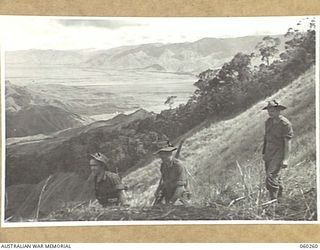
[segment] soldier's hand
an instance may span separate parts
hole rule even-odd
[[[182,197],[185,191],[185,190],[184,186],[178,186],[175,191],[173,196],[172,197],[170,201],[173,205],[177,200],[178,199]]]
[[[284,169],[288,167],[288,161],[287,160],[283,160],[282,163],[282,168]]]

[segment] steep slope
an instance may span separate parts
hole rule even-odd
[[[181,153],[181,159],[185,164],[190,174],[190,189],[193,194],[192,205],[202,205],[222,201],[228,205],[233,200],[244,195],[244,185],[237,166],[237,161],[242,169],[247,187],[251,193],[257,194],[261,189],[259,201],[267,201],[266,193],[264,189],[264,174],[263,163],[261,159],[261,153],[264,130],[264,122],[267,118],[267,113],[261,110],[265,103],[265,101],[259,103],[238,116],[230,119],[213,124],[207,128],[200,131],[186,140]],[[306,193],[315,195],[316,183],[315,98],[315,68],[313,67],[288,86],[284,88],[268,99],[276,99],[288,107],[284,115],[292,121],[295,134],[292,144],[292,150],[289,169],[284,171],[283,181],[285,185],[285,195],[293,204],[299,202],[302,212],[308,212],[305,203],[313,208],[312,212],[316,214],[316,196],[307,201],[303,198]],[[160,177],[158,159],[150,164],[129,174],[125,179],[129,187],[132,206],[143,206],[150,205],[158,181]],[[313,218],[314,214],[310,213],[306,216]]]
[[[195,133],[186,140],[182,152],[181,159],[185,164],[189,173],[189,187],[192,193],[191,206],[186,208],[177,206],[164,206],[150,207],[159,177],[159,160],[155,160],[146,166],[130,173],[123,179],[129,187],[128,194],[131,208],[112,207],[105,209],[94,203],[77,202],[69,204],[66,208],[62,208],[52,212],[49,216],[44,217],[39,221],[99,220],[103,221],[118,220],[286,220],[317,220],[316,164],[315,119],[315,68],[313,67],[292,83],[266,100],[277,99],[289,108],[284,114],[292,121],[295,133],[292,143],[292,150],[289,169],[282,171],[285,188],[284,196],[279,203],[267,203],[268,199],[264,182],[265,176],[261,153],[264,129],[264,122],[267,117],[266,112],[261,110],[266,104],[263,100],[238,116],[212,124],[205,128]]]
[[[33,91],[24,87],[17,86],[6,80],[5,98],[6,98],[6,138],[27,136],[39,134],[45,134],[56,131],[74,127],[78,127],[89,122],[89,119],[73,113],[64,107],[65,105],[57,100],[44,97],[39,97],[39,93]]]
[[[132,209],[102,209],[95,203],[89,202],[94,199],[92,193],[92,182],[82,178],[80,173],[58,173],[63,169],[63,172],[75,172],[67,164],[73,162],[73,167],[77,166],[78,170],[87,171],[83,164],[87,160],[83,157],[77,162],[69,148],[77,147],[77,156],[81,155],[82,146],[75,139],[76,135],[83,135],[86,142],[90,142],[90,138],[104,137],[104,143],[107,135],[106,124],[111,121],[96,123],[85,129],[79,129],[75,132],[65,131],[62,137],[57,136],[56,146],[61,150],[62,140],[69,141],[68,147],[62,147],[66,154],[59,157],[59,151],[55,151],[55,146],[48,144],[30,144],[26,147],[14,147],[22,155],[29,151],[43,149],[41,153],[47,159],[48,155],[44,154],[43,150],[55,155],[55,164],[59,165],[59,159],[66,159],[62,168],[43,172],[52,173],[37,184],[25,187],[31,192],[27,199],[22,199],[22,195],[17,195],[21,189],[21,184],[8,187],[6,217],[14,215],[10,220],[28,219],[51,220],[107,220],[184,219],[214,219],[229,220],[260,219],[267,220],[271,219],[286,220],[315,220],[317,216],[316,211],[316,176],[315,121],[314,66],[303,75],[268,99],[277,99],[289,108],[284,115],[291,120],[294,126],[295,136],[292,142],[292,151],[289,170],[283,171],[283,181],[285,185],[284,199],[279,205],[271,207],[261,205],[268,200],[264,184],[264,172],[261,151],[265,120],[268,114],[260,109],[266,104],[263,100],[238,116],[212,124],[200,130],[192,135],[188,134],[181,153],[181,159],[187,167],[189,175],[189,187],[192,193],[191,203],[192,207],[184,209],[168,207],[163,209],[159,208],[152,209],[146,207],[150,206],[160,176],[159,169],[159,160],[155,160],[146,166],[133,171],[125,176],[123,180],[129,187],[128,196]],[[131,116],[129,127],[119,125],[125,120],[125,116],[120,116],[111,122],[108,131],[113,134],[117,131],[131,129],[142,131],[135,126],[142,126],[141,120],[145,122],[144,111],[139,111],[140,122],[135,122]],[[27,166],[33,166],[27,158],[22,158]],[[46,162],[41,161],[41,167],[50,163],[50,159]],[[9,167],[10,171],[16,172],[17,164],[15,168]],[[139,147],[145,149],[153,143]],[[9,166],[14,166],[17,162],[9,162]],[[123,134],[117,135],[124,142]],[[132,139],[141,139],[142,137],[131,137],[127,134]],[[23,165],[19,164],[19,168],[23,169]],[[8,154],[13,157],[13,151]],[[140,159],[147,155],[142,154]],[[119,151],[114,154],[119,156]],[[37,172],[32,170],[28,172]],[[146,140],[145,136],[142,141]]]
[[[15,113],[11,112],[6,112],[6,134],[7,138],[14,137],[18,137],[30,135],[42,134],[46,134],[64,129],[78,127],[82,125],[87,122],[78,115],[72,113],[57,107],[51,106],[33,106],[19,111]]]
[[[8,79],[5,82],[5,106],[6,112],[16,113],[22,110],[24,110],[33,106],[53,106],[57,107],[61,109],[68,109],[68,105],[65,104],[59,100],[54,98],[50,93],[51,91],[50,89],[45,91],[40,88],[21,86],[12,83]]]

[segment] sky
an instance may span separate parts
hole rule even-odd
[[[283,17],[233,18],[201,18],[197,17],[189,18],[126,18],[122,17],[112,18],[86,18],[76,17],[72,18],[64,17],[6,16],[0,16],[0,43],[7,50],[45,49],[60,50],[85,49],[107,49],[127,45],[133,45],[151,43],[167,43],[192,42],[207,37],[214,37],[218,38],[229,37],[239,37],[251,35],[266,35],[285,34],[289,27],[295,27],[297,23],[305,17]]]

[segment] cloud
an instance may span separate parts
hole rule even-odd
[[[142,26],[142,24],[138,23],[124,21],[116,20],[92,20],[74,19],[61,19],[55,21],[62,25],[68,27],[92,27],[109,29],[116,30],[114,29],[119,29],[123,27],[136,26]]]

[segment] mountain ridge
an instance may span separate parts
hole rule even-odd
[[[33,91],[26,87],[23,87],[12,84],[10,81],[6,81],[5,93],[6,125],[6,138],[15,137],[31,136],[38,134],[45,134],[69,128],[81,126],[91,121],[89,118],[70,112],[66,106],[58,100],[46,98],[38,93]]]
[[[194,42],[174,43],[164,44],[154,43],[129,46],[124,46],[103,50],[74,50],[70,51],[56,50],[31,50],[7,52],[7,64],[47,64],[76,65],[86,67],[99,67],[111,69],[134,69],[138,68],[143,69],[157,64],[161,66],[161,71],[182,72],[200,72],[209,68],[217,68],[230,59],[237,52],[250,53],[254,50],[257,43],[261,41],[264,36],[249,36],[234,38],[203,38]],[[284,39],[284,35],[273,35],[278,38]],[[284,47],[283,41],[281,47]]]

